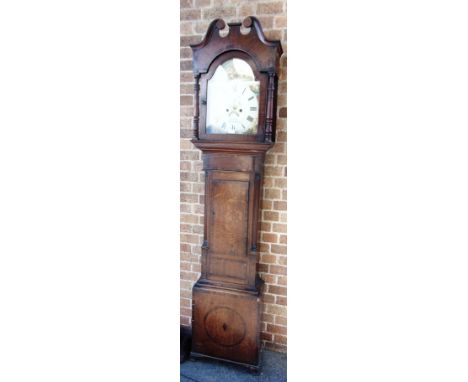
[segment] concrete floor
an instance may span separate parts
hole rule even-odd
[[[260,373],[257,376],[245,368],[212,360],[188,360],[180,365],[180,381],[183,382],[265,382],[283,382],[287,381],[287,355],[265,350],[262,352],[263,362],[263,366]]]

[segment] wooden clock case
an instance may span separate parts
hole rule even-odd
[[[212,21],[202,42],[191,46],[193,53],[193,68],[195,79],[195,107],[193,144],[202,151],[205,176],[205,198],[204,239],[202,247],[201,277],[193,287],[192,348],[192,357],[208,357],[240,364],[257,371],[260,366],[260,349],[261,297],[263,282],[257,274],[260,205],[265,154],[274,144],[275,136],[277,77],[279,62],[282,51],[280,41],[267,41],[257,18],[247,17],[242,23],[249,33],[244,33],[241,23],[228,23],[229,31],[223,38],[219,32],[227,26],[221,18]],[[251,66],[256,80],[260,82],[258,126],[257,134],[210,134],[206,133],[207,84],[218,65],[234,57],[241,58]]]

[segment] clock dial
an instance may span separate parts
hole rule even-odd
[[[207,108],[206,129],[207,133],[216,134],[257,134],[259,107],[259,81],[256,81],[254,74],[249,64],[242,59],[234,58],[225,62],[217,68],[212,78],[208,81],[207,98]]]

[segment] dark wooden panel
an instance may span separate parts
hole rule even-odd
[[[247,284],[248,280],[247,275],[247,271],[248,265],[245,259],[239,260],[234,260],[227,258],[216,257],[212,257],[210,261],[210,268],[209,279],[214,280],[224,281],[231,282],[239,284]]]
[[[242,171],[249,171],[253,170],[254,158],[246,155],[242,156],[234,154],[211,154],[204,157],[204,168],[207,170],[219,170]]]
[[[237,258],[246,255],[247,249],[247,236],[249,205],[249,181],[232,180],[228,179],[213,179],[211,183],[210,223],[209,232],[210,253],[214,255],[223,255]]]
[[[194,310],[193,328],[194,334],[193,351],[215,357],[253,365],[258,364],[260,342],[259,337],[259,300],[257,296],[240,292],[236,293],[230,293],[218,291],[207,288],[195,288],[193,296]]]

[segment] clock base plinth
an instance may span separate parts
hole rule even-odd
[[[192,351],[190,358],[190,359],[195,361],[198,360],[212,360],[224,362],[238,366],[246,368],[256,375],[260,374],[260,372],[262,368],[262,362],[261,351],[260,354],[260,361],[258,365],[254,365],[242,363],[237,362],[226,359],[215,357],[209,356],[204,354],[193,352]]]
[[[232,289],[228,290],[204,285],[197,285],[193,287],[192,356],[197,358],[204,357],[228,362],[247,367],[252,370],[260,370],[260,350],[261,346],[260,335],[260,290],[255,293]]]

